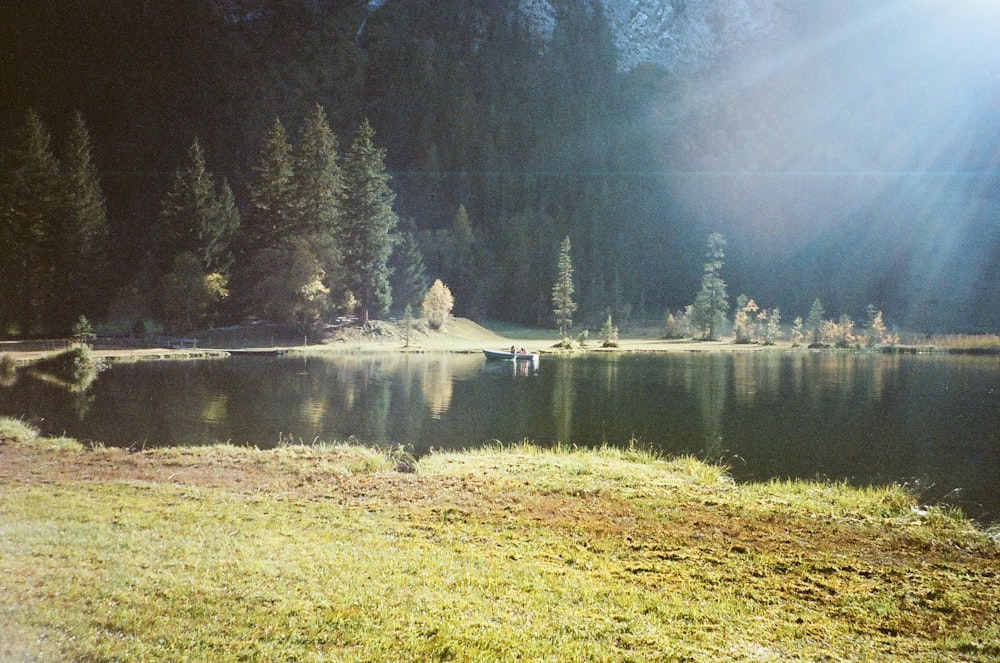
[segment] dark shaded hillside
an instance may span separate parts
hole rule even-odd
[[[783,29],[801,33],[704,69],[697,79],[678,80],[652,64],[621,72],[608,21],[587,2],[555,2],[559,19],[547,43],[532,33],[515,0],[411,0],[386,3],[375,12],[359,1],[294,0],[137,2],[127,0],[7,1],[0,22],[0,148],[13,135],[31,106],[59,137],[77,109],[91,128],[114,235],[125,248],[117,267],[123,281],[135,274],[165,189],[187,146],[197,135],[212,171],[231,182],[241,205],[264,137],[276,116],[295,132],[314,103],[323,104],[335,133],[345,138],[367,117],[386,151],[399,216],[420,236],[429,275],[454,282],[457,313],[550,324],[549,290],[559,240],[570,235],[582,318],[595,325],[610,309],[618,319],[662,316],[664,310],[689,304],[698,286],[705,236],[718,229],[729,238],[731,295],[745,292],[781,307],[786,318],[805,313],[809,301],[821,294],[829,309],[858,315],[870,301],[899,323],[961,329],[996,327],[1000,314],[983,298],[998,289],[994,236],[969,259],[982,269],[932,283],[922,289],[944,294],[957,281],[965,294],[960,310],[925,316],[914,299],[915,266],[899,277],[900,249],[880,250],[839,269],[836,260],[873,223],[883,239],[887,228],[926,233],[938,217],[966,216],[986,229],[996,222],[996,205],[976,203],[996,182],[948,182],[949,200],[897,202],[906,183],[883,181],[874,187],[806,177],[793,181],[754,172],[929,168],[995,168],[996,148],[969,154],[973,145],[997,140],[988,115],[976,110],[974,125],[925,163],[921,138],[970,113],[941,111],[915,123],[905,113],[907,98],[874,95],[888,83],[904,91],[934,52],[909,55],[897,80],[894,67],[872,67],[873,48],[891,52],[924,17],[868,16],[866,8],[821,2],[788,10]],[[451,228],[460,204],[466,208],[476,239],[476,284],[470,287],[435,232]],[[993,60],[974,87],[950,86],[949,95],[984,89]],[[951,65],[963,71],[979,61],[972,48]],[[930,48],[944,48],[953,33],[943,32]],[[925,107],[937,92],[931,88],[915,98]],[[858,127],[874,127],[863,145],[857,141]],[[883,47],[886,25],[898,25]],[[859,77],[870,87],[850,88]]]

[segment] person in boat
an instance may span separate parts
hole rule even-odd
[[[524,355],[528,354],[526,348],[522,347],[519,351],[519,354]]]
[[[517,353],[516,347],[513,344],[510,349],[510,352],[512,355]]]

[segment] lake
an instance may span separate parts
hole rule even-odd
[[[570,358],[543,357],[537,366],[487,361],[475,354],[359,354],[301,357],[235,357],[224,360],[114,364],[83,393],[74,393],[21,369],[14,384],[0,387],[0,414],[27,419],[50,435],[62,434],[117,446],[196,445],[223,442],[267,448],[288,440],[305,443],[354,439],[362,443],[397,444],[418,455],[433,449],[459,449],[527,439],[540,444],[623,445],[632,440],[667,454],[690,454],[725,463],[739,481],[786,477],[848,481],[855,484],[907,483],[929,502],[944,501],[961,507],[966,514],[983,520],[1000,522],[1000,357],[766,351],[762,352],[592,355]]]

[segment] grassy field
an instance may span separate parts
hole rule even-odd
[[[20,422],[0,419],[0,660],[5,661],[788,661],[999,661],[1000,546],[995,538],[947,509],[919,509],[901,488],[867,489],[803,482],[735,485],[722,469],[687,458],[662,460],[640,450],[507,448],[409,458],[352,446],[291,446],[265,451],[224,446],[128,452],[41,438]]]

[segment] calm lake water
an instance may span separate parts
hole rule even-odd
[[[227,360],[119,364],[102,373],[84,394],[75,394],[21,370],[13,385],[0,387],[0,413],[31,420],[45,432],[121,446],[192,445],[225,442],[269,447],[290,436],[296,441],[356,439],[365,443],[399,444],[418,454],[433,448],[456,449],[528,439],[540,444],[623,445],[631,439],[669,454],[691,454],[725,462],[739,480],[791,477],[845,480],[858,484],[900,482],[915,486],[929,502],[946,501],[983,520],[1000,521],[1000,357],[898,356],[828,352],[758,352],[593,356],[565,359],[543,357],[535,370],[505,362],[486,362],[479,354],[347,355],[302,358],[236,357]]]

